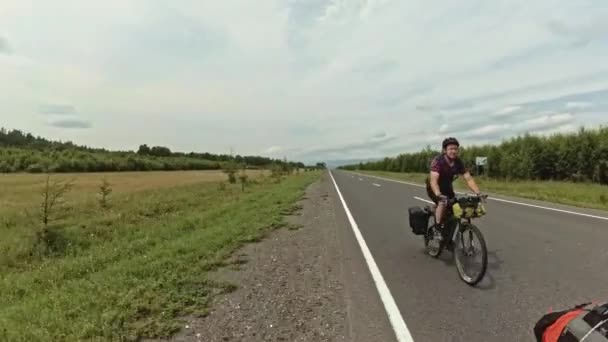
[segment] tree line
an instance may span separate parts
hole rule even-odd
[[[293,168],[306,168],[303,163],[257,156],[248,156],[190,152],[191,153],[175,152],[164,146],[149,146],[145,144],[140,145],[138,151],[111,151],[104,149],[77,145],[71,142],[53,141],[17,130],[8,130],[0,127],[0,172],[4,173],[19,172],[96,172],[129,171],[214,170],[223,168],[226,163],[232,162],[247,168],[265,168],[271,165],[288,165]]]
[[[577,133],[561,134],[556,134],[549,136],[518,135],[497,145],[469,146],[461,146],[460,156],[469,170],[474,174],[476,170],[475,161],[476,157],[487,157],[487,163],[484,173],[493,178],[525,180],[563,180],[581,182],[593,182],[603,184],[608,184],[608,127],[600,127],[596,129],[588,130],[581,128]],[[350,170],[366,170],[404,172],[428,172],[431,159],[441,152],[428,147],[417,153],[407,153],[377,161],[344,166],[340,168]]]

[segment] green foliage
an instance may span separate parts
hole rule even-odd
[[[265,234],[283,223],[282,212],[292,206],[303,194],[306,187],[317,179],[317,174],[290,177],[280,184],[252,184],[247,193],[233,196],[238,189],[230,188],[220,191],[215,183],[204,183],[125,194],[117,192],[112,210],[101,212],[94,201],[81,201],[74,205],[71,214],[63,220],[61,228],[50,232],[49,240],[63,247],[61,255],[31,259],[28,253],[21,254],[14,246],[30,244],[29,232],[38,228],[21,216],[15,223],[20,229],[0,229],[0,271],[2,278],[0,289],[0,341],[136,341],[169,337],[181,327],[180,317],[204,314],[214,296],[234,290],[235,285],[210,280],[210,272],[223,264],[230,255],[245,243],[260,240]]]
[[[237,181],[236,173],[238,168],[238,166],[235,162],[231,161],[230,161],[226,163],[225,162],[223,172],[227,174],[228,176],[228,180],[230,184],[235,184]]]
[[[547,137],[540,137],[527,134],[513,138],[498,145],[468,146],[462,146],[460,155],[469,170],[475,174],[475,157],[480,156],[488,157],[487,176],[494,178],[520,180],[562,180],[580,182],[593,182],[603,184],[608,184],[608,127],[601,127],[595,130],[584,130],[571,134],[558,134]],[[420,152],[401,154],[396,157],[378,161],[340,167],[341,169],[352,170],[385,171],[417,173],[428,173],[430,160],[441,152],[428,147]]]
[[[112,191],[110,184],[105,177],[104,177],[99,187],[99,196],[100,196],[99,200],[100,206],[104,209],[108,207],[108,203],[107,198],[110,194]]]
[[[225,154],[171,152],[169,148],[162,146],[149,146],[145,144],[140,145],[137,152],[129,151],[109,151],[105,149],[98,149],[75,145],[71,142],[55,142],[17,130],[8,131],[0,127],[0,173],[24,172],[41,173],[46,171],[59,173],[70,172],[103,172],[126,171],[164,171],[187,170],[221,170],[226,162],[231,162],[241,165],[246,165],[248,169],[263,168],[273,163],[293,167],[297,165],[304,168],[304,164],[257,156],[233,156]]]
[[[51,181],[51,175],[47,174],[46,180],[41,192],[42,200],[40,207],[40,218],[41,222],[45,228],[48,227],[49,222],[54,218],[53,216],[57,207],[61,205],[61,202],[64,196],[73,186],[73,181],[57,180]]]
[[[284,172],[280,164],[276,163],[273,163],[270,168],[271,172],[271,177],[275,183],[279,183],[282,179],[283,173]]]
[[[52,180],[51,175],[47,174],[41,193],[42,199],[40,206],[39,218],[42,226],[36,230],[34,245],[31,252],[43,256],[54,252],[61,246],[64,239],[58,231],[49,225],[53,220],[58,219],[60,211],[65,208],[62,207],[62,201],[64,197],[70,190],[73,186],[73,180]]]
[[[172,156],[172,153],[170,149],[166,147],[160,146],[155,146],[151,148],[145,144],[140,146],[137,153],[141,155],[146,155],[164,157],[168,157]]]
[[[241,184],[242,189],[243,193],[245,191],[245,187],[248,181],[248,176],[245,171],[244,169],[243,169],[239,176],[239,180]]]

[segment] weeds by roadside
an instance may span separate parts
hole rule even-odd
[[[286,177],[280,182],[265,181],[247,182],[247,191],[222,183],[207,183],[113,195],[111,210],[99,211],[100,203],[94,200],[95,192],[89,192],[90,202],[70,203],[69,214],[60,220],[60,237],[66,246],[53,257],[28,258],[22,252],[29,236],[23,233],[34,226],[30,221],[18,217],[3,221],[6,226],[20,226],[22,230],[11,232],[10,238],[0,241],[2,280],[0,284],[0,326],[8,328],[0,333],[0,340],[20,341],[43,340],[80,340],[84,339],[137,340],[142,337],[167,337],[181,326],[175,318],[190,314],[203,314],[210,299],[216,294],[234,289],[233,285],[210,282],[206,277],[208,271],[223,265],[223,261],[243,243],[258,241],[270,230],[285,226],[282,216],[302,195],[306,186],[317,179],[318,173],[305,173],[299,176]],[[53,228],[53,214],[51,209],[48,224]]]
[[[107,209],[108,207],[108,196],[111,194],[112,190],[111,186],[107,179],[104,177],[101,182],[100,186],[99,187],[99,203],[102,209]]]

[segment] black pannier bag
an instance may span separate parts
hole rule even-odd
[[[413,234],[418,235],[424,235],[428,226],[428,222],[431,214],[422,208],[418,207],[411,207],[408,209],[409,213],[409,223],[412,230]]]

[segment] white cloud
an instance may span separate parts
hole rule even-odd
[[[509,129],[513,125],[509,124],[501,124],[503,125],[491,124],[493,125],[488,125],[478,128],[471,130],[467,135],[470,137],[487,137],[498,133],[502,133],[504,131]]]
[[[588,102],[580,102],[572,101],[574,102],[570,102],[566,103],[566,107],[570,109],[587,109],[592,107],[593,106],[592,103]]]
[[[376,133],[373,136],[374,139],[381,139],[386,137],[387,135],[385,131],[380,131]]]
[[[507,116],[515,112],[517,112],[521,110],[523,108],[520,106],[508,106],[501,109],[493,114],[495,116]]]
[[[265,152],[263,153],[270,154],[274,154],[276,153],[284,150],[284,148],[280,146],[272,146],[263,151]]]
[[[538,109],[533,106],[540,101],[608,89],[608,45],[605,40],[608,3],[600,0],[482,2],[478,0],[437,4],[421,0],[334,0],[186,1],[161,3],[142,0],[83,3],[70,1],[39,2],[4,0],[1,13],[0,50],[10,47],[10,54],[0,52],[1,93],[0,118],[4,125],[59,139],[71,139],[84,144],[115,148],[133,148],[144,141],[164,144],[175,150],[205,150],[225,153],[229,146],[235,146],[236,153],[286,153],[291,158],[320,158],[340,154],[344,158],[363,155],[378,156],[401,149],[419,149],[429,143],[439,145],[442,133],[461,131],[471,134],[470,142],[500,139],[500,135],[516,133],[528,123],[531,130],[544,124],[557,125],[560,120],[549,114],[538,117],[538,111],[578,110],[565,124],[580,125],[584,120],[601,121],[608,106],[586,98],[568,98],[554,107]],[[96,123],[88,130],[64,130],[48,127],[38,112],[42,104],[65,104],[78,109],[78,120]],[[395,138],[380,145],[365,145],[376,131]],[[147,127],[137,137],[131,133],[145,122]],[[594,114],[578,113],[589,108],[585,103],[593,104]],[[311,140],[320,147],[310,149]],[[25,16],[31,24],[23,26]]]
[[[575,132],[578,128],[578,126],[570,123],[571,124],[566,124],[560,125],[556,127],[552,127],[545,129],[528,132],[532,135],[545,136],[547,136],[552,135],[558,133],[568,133]]]
[[[527,130],[534,130],[551,127],[559,126],[566,123],[571,123],[574,118],[572,114],[568,113],[562,113],[560,114],[546,115],[523,121],[519,126]]]
[[[0,54],[9,54],[11,51],[8,41],[6,38],[0,35]]]
[[[501,138],[517,134],[547,132],[567,131],[566,128],[576,127],[575,118],[571,113],[547,114],[541,114],[539,113],[527,119],[515,121],[511,123],[495,124],[489,124],[478,127],[465,130],[460,133],[467,139],[469,143],[473,140],[473,142],[477,142],[500,141]]]

